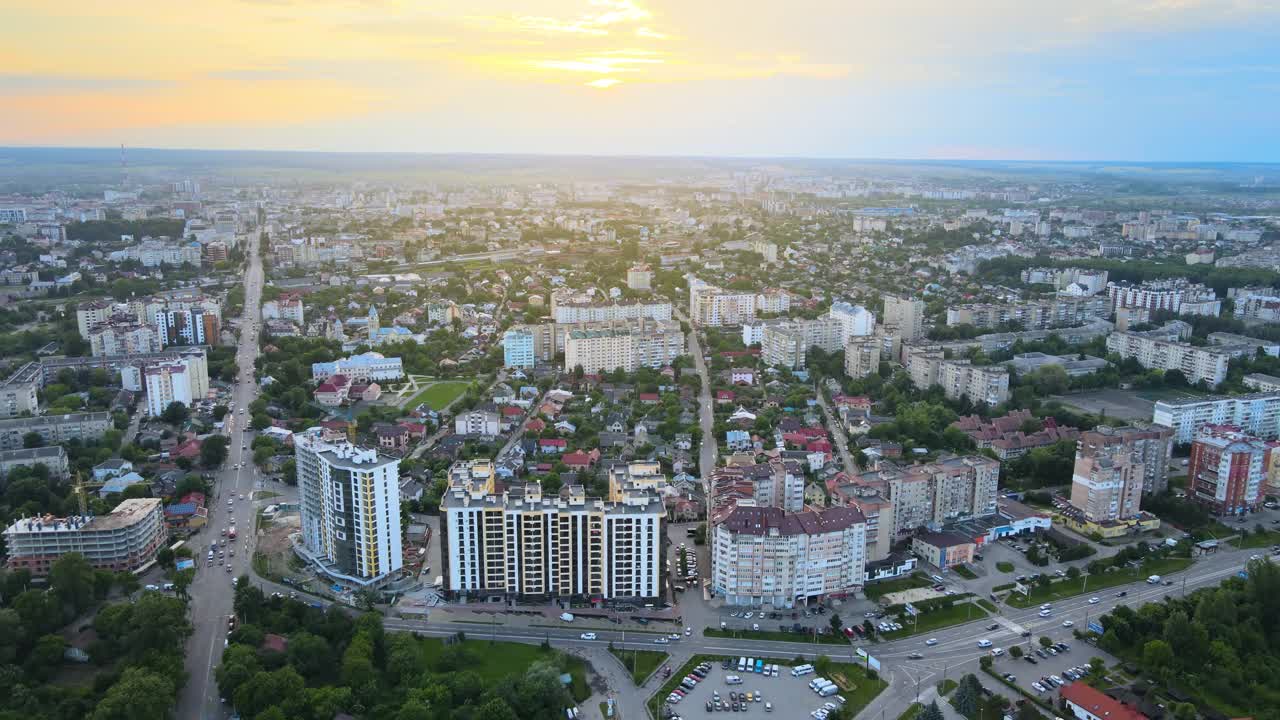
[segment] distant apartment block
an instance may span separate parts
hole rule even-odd
[[[35,414],[39,411],[38,391],[41,386],[42,371],[39,362],[28,362],[21,366],[0,383],[0,419]]]
[[[449,471],[449,487],[440,505],[444,591],[454,597],[513,597],[534,599],[577,598],[651,600],[664,594],[663,541],[665,510],[660,493],[648,487],[624,486],[629,473],[611,474],[608,497],[588,497],[582,485],[568,485],[553,495],[544,495],[538,482],[504,486],[496,480],[489,460],[457,462]]]
[[[761,358],[766,365],[798,369],[806,368],[807,354],[810,348],[816,347],[833,354],[841,349],[843,341],[843,325],[840,319],[830,316],[824,316],[813,320],[805,319],[768,321],[763,324],[761,340]]]
[[[756,293],[749,291],[726,290],[706,283],[692,276],[688,276],[690,299],[689,316],[695,324],[709,327],[736,326],[755,320],[757,314]]]
[[[1228,425],[1209,425],[1201,428],[1191,446],[1188,473],[1188,497],[1218,514],[1241,514],[1258,510],[1261,506],[1268,488],[1267,475],[1273,464],[1272,455],[1280,445],[1278,441],[1265,441],[1242,432],[1240,428]]]
[[[1229,362],[1237,353],[1229,349],[1193,346],[1187,343],[1172,341],[1165,337],[1152,335],[1152,333],[1116,332],[1108,336],[1106,343],[1107,351],[1116,353],[1123,359],[1134,358],[1145,368],[1167,371],[1179,369],[1190,383],[1204,382],[1215,387],[1226,379]]]
[[[614,302],[565,289],[558,289],[551,294],[551,313],[553,321],[560,324],[574,324],[588,322],[608,322],[613,321],[647,319],[661,321],[669,321],[672,317],[672,306],[670,302],[660,301]]]
[[[0,224],[5,225],[17,225],[27,222],[27,210],[24,208],[0,208]]]
[[[508,367],[531,368],[540,363],[546,364],[554,360],[556,352],[562,348],[563,342],[561,326],[550,323],[537,325],[516,325],[505,332],[503,337],[504,365]],[[562,335],[557,342],[557,334]]]
[[[1221,305],[1213,289],[1201,284],[1192,283],[1182,278],[1150,281],[1138,285],[1112,282],[1107,284],[1107,291],[1113,310],[1120,308],[1145,308],[1153,311],[1164,310],[1183,315],[1206,315],[1215,316],[1220,313]],[[1189,307],[1183,308],[1185,302]]]
[[[153,416],[160,416],[171,403],[176,402],[188,407],[207,396],[209,385],[207,359],[202,348],[184,352],[176,360],[149,364],[141,370],[147,401],[147,413]]]
[[[851,338],[870,336],[875,333],[876,321],[874,313],[862,306],[842,301],[835,301],[828,310],[828,315],[839,322],[841,326],[841,343],[847,343]]]
[[[1232,289],[1231,293],[1235,303],[1234,315],[1237,319],[1257,321],[1270,324],[1280,323],[1280,294],[1275,289],[1269,287],[1260,289],[1252,288]]]
[[[159,336],[159,341],[163,347],[175,345],[209,345],[218,343],[220,328],[220,316],[203,308],[195,308],[160,311],[155,316],[155,323]]]
[[[1062,296],[1048,300],[1007,304],[982,303],[956,306],[947,309],[947,325],[971,325],[984,328],[995,328],[1002,325],[1014,325],[1025,330],[1033,330],[1080,325],[1091,320],[1108,316],[1111,310],[1107,299],[1100,297],[1074,296]]]
[[[869,336],[867,337],[855,337],[848,340],[844,348],[845,353],[844,362],[845,375],[853,379],[860,379],[878,372],[883,344],[883,338],[879,336]]]
[[[1280,391],[1280,377],[1259,373],[1251,373],[1242,378],[1243,384],[1247,387],[1256,391],[1266,393],[1272,393]]]
[[[117,572],[132,572],[152,562],[156,553],[166,542],[168,534],[160,498],[125,499],[109,514],[97,516],[73,516],[58,518],[48,515],[17,520],[4,531],[8,554],[8,566],[11,570],[24,569],[37,577],[47,576],[53,563],[67,553],[79,553],[95,568]]]
[[[277,299],[263,302],[261,309],[261,315],[263,320],[277,319],[292,322],[300,326],[305,324],[304,304],[301,297],[296,294],[286,294]]]
[[[161,336],[154,327],[131,320],[113,320],[93,326],[89,331],[88,338],[92,356],[105,356],[159,352],[164,347]]]
[[[29,433],[35,433],[41,436],[45,444],[50,445],[63,443],[76,439],[83,441],[95,441],[101,439],[104,433],[113,427],[113,421],[109,412],[91,412],[60,415],[44,415],[27,418],[15,418],[0,420],[0,450],[12,450],[24,448],[24,436]]]
[[[332,362],[313,363],[311,369],[313,380],[322,380],[336,374],[344,375],[354,382],[382,382],[399,380],[404,378],[403,361],[398,357],[388,357],[373,351],[339,359]]]
[[[890,295],[884,295],[884,304],[883,321],[886,326],[891,326],[896,329],[896,333],[905,343],[919,340],[925,337],[924,314],[924,301],[916,298],[907,298]]]
[[[930,346],[904,348],[904,362],[909,376],[918,388],[926,389],[934,385],[941,385],[947,398],[957,400],[967,397],[972,402],[995,406],[1007,401],[1009,396],[1009,371],[1003,366],[976,366],[966,359],[948,359],[942,349]]]
[[[1153,408],[1153,423],[1171,428],[1175,442],[1185,444],[1191,442],[1203,427],[1210,425],[1231,425],[1239,427],[1250,435],[1266,439],[1280,439],[1280,391],[1271,390],[1253,394],[1233,396],[1212,396],[1158,401]]]
[[[952,423],[951,427],[957,428],[973,439],[978,449],[991,449],[1001,461],[1020,457],[1037,448],[1048,447],[1063,441],[1076,441],[1080,431],[1071,427],[1059,427],[1051,417],[1043,420],[1037,419],[1028,410],[1015,410],[1004,416],[987,420],[976,415],[964,416]]]
[[[928,525],[940,526],[950,521],[994,515],[997,509],[997,490],[1000,466],[998,461],[983,456],[947,456],[930,463],[901,467],[887,464],[878,472],[894,511],[892,535],[897,537]]]
[[[618,321],[606,323],[584,323],[565,329],[564,371],[568,372],[579,366],[587,373],[609,372],[620,369],[631,373],[640,367],[658,368],[670,364],[677,357],[685,353],[685,337],[680,325],[674,321],[655,321],[642,319],[634,321]]]
[[[648,265],[636,265],[628,269],[627,274],[627,285],[629,289],[640,291],[646,291],[651,289],[651,285],[653,273]]]

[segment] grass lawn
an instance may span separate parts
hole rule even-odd
[[[1013,563],[1005,561],[1001,561],[996,563],[996,567],[1000,572],[1007,573],[1011,573],[1015,571],[1015,567]]]
[[[938,692],[940,696],[944,696],[950,693],[958,686],[958,682],[953,679],[949,678],[937,684]]]
[[[958,603],[952,607],[933,611],[919,615],[915,620],[908,618],[908,622],[903,622],[903,630],[886,633],[881,636],[884,640],[894,640],[921,634],[926,634],[939,629],[988,617],[988,612],[978,605],[971,603]]]
[[[1237,539],[1234,543],[1241,548],[1259,548],[1270,547],[1273,545],[1280,544],[1280,531],[1269,531],[1262,534],[1251,533],[1246,537]]]
[[[660,651],[620,649],[611,647],[610,652],[621,660],[626,667],[631,670],[632,678],[635,685],[639,686],[670,656],[665,652]]]
[[[920,703],[912,703],[898,718],[897,720],[914,720],[924,708]]]
[[[1165,575],[1184,570],[1192,564],[1192,560],[1187,558],[1168,558],[1144,563],[1140,568],[1120,570],[1099,575],[1083,576],[1074,580],[1068,579],[1052,582],[1047,586],[1033,588],[1027,597],[1015,592],[1006,597],[1006,603],[1014,607],[1024,608],[1050,601],[1062,599],[1135,582],[1154,574]]]
[[[411,409],[425,402],[431,409],[439,411],[464,393],[471,383],[465,381],[441,381],[432,384],[412,398],[406,406]]]
[[[875,600],[886,594],[917,588],[930,586],[932,581],[913,575],[905,578],[899,578],[871,583],[865,586],[864,592],[869,599]]]
[[[813,635],[801,633],[786,632],[765,630],[736,630],[730,629],[722,630],[714,628],[705,628],[703,632],[704,636],[711,637],[730,638],[787,642],[813,642]],[[849,640],[842,635],[827,634],[818,636],[817,644],[849,645]]]
[[[993,603],[986,599],[979,598],[976,601],[978,605],[979,605],[990,613],[997,613],[998,609]]]
[[[960,576],[970,580],[977,579],[977,575],[969,568],[963,565],[958,565],[953,567],[953,571]]]
[[[494,685],[509,676],[523,674],[535,661],[559,658],[572,676],[571,693],[576,703],[581,703],[591,695],[586,676],[586,663],[579,658],[554,651],[545,650],[541,646],[528,644],[469,639],[460,644],[468,651],[469,661],[465,669],[477,674],[485,685]],[[433,668],[446,649],[443,639],[433,638],[420,638],[423,660]]]

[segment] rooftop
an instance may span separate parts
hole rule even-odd
[[[124,499],[110,514],[102,516],[71,516],[59,518],[49,515],[37,518],[25,518],[16,520],[3,534],[64,533],[88,531],[93,532],[110,531],[134,525],[144,520],[146,516],[161,509],[162,501],[157,498]]]

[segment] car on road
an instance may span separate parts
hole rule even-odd
[[[1047,691],[1047,688],[1042,685],[1038,682],[1033,682],[1030,686],[1037,691],[1042,693]]]
[[[925,656],[921,653],[917,652],[913,652],[908,655],[908,659],[921,659]]]
[[[585,640],[597,640],[597,635],[593,632],[585,632],[580,635],[580,639]]]
[[[977,641],[977,646],[980,648],[988,648],[992,646],[992,642],[988,639],[984,638]]]
[[[1025,660],[1031,664],[1038,664],[1038,660],[1033,656],[1028,654],[1023,656]]]
[[[1062,627],[1066,628],[1070,628],[1074,626],[1074,625],[1073,621],[1069,620],[1064,620],[1062,624]]]
[[[1127,591],[1122,591],[1115,593],[1115,597],[1121,598],[1119,597],[1126,597],[1128,593]]]
[[[1100,602],[1100,598],[1095,596],[1089,599],[1089,604],[1097,604]]]
[[[684,631],[685,636],[691,636],[692,632],[690,627],[686,627]]]
[[[1052,614],[1052,610],[1041,610],[1038,614],[1039,617],[1044,618],[1050,617]]]
[[[928,646],[935,646],[938,644],[938,640],[935,638],[930,638],[924,643]]]
[[[663,636],[664,637],[659,637],[654,639],[654,644],[669,644],[669,641],[667,637]]]

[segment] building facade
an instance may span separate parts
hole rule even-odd
[[[1280,439],[1280,392],[1262,392],[1253,394],[1234,396],[1218,396],[1158,401],[1153,408],[1153,422],[1172,429],[1175,442],[1184,444],[1192,442],[1203,426],[1210,425],[1231,425],[1239,427],[1250,435],[1266,439]]]
[[[893,535],[898,538],[924,526],[940,526],[953,521],[994,515],[997,511],[998,482],[1000,466],[998,461],[981,456],[946,456],[934,462],[903,467],[892,466],[884,468],[880,473],[894,510]]]
[[[1117,353],[1122,359],[1135,358],[1145,369],[1176,370],[1181,371],[1189,383],[1205,382],[1211,386],[1216,386],[1225,380],[1229,362],[1234,354],[1230,352],[1210,347],[1200,347],[1135,332],[1114,332],[1106,338],[1107,351]]]
[[[828,311],[828,315],[839,322],[841,326],[841,344],[849,342],[851,338],[870,336],[874,334],[876,325],[875,315],[869,310],[862,306],[842,301],[837,301],[832,304]]]
[[[0,451],[0,478],[6,477],[14,468],[42,465],[48,469],[50,477],[56,479],[66,479],[69,475],[69,468],[68,457],[64,448],[60,444],[46,447]]]
[[[1267,475],[1273,461],[1271,455],[1280,443],[1263,441],[1244,432],[1239,427],[1224,425],[1210,425],[1202,428],[1192,443],[1188,471],[1188,497],[1217,514],[1242,514],[1260,509],[1267,491]]]
[[[672,321],[643,320],[603,323],[584,323],[565,330],[564,371],[569,372],[578,367],[591,374],[621,369],[630,373],[641,367],[658,368],[670,364],[679,356],[685,353],[685,336],[678,322]]]
[[[768,321],[764,323],[761,339],[761,358],[767,365],[798,369],[806,367],[808,349],[816,347],[833,354],[841,349],[843,341],[843,324],[839,318],[825,316],[814,319]]]
[[[1171,455],[1173,432],[1167,427],[1153,425],[1144,428],[1099,426],[1093,430],[1082,433],[1077,444],[1070,501],[1071,505],[1083,513],[1086,520],[1093,523],[1113,523],[1138,517],[1142,496],[1162,492],[1167,488],[1169,459]]]
[[[867,337],[854,337],[849,339],[845,345],[844,367],[846,375],[853,379],[860,379],[879,372],[883,339],[877,335]]]
[[[21,366],[0,383],[0,418],[8,418],[26,415],[35,415],[39,410],[38,391],[41,386],[42,370],[39,362],[28,362]]]
[[[344,375],[355,382],[382,382],[399,380],[404,377],[403,362],[399,357],[388,357],[373,351],[344,358],[331,362],[312,363],[312,380],[322,380],[336,374]]]
[[[921,299],[884,295],[884,304],[883,321],[886,326],[892,326],[896,328],[896,333],[905,343],[919,340],[925,337],[924,316],[924,303]]]
[[[79,553],[95,568],[118,572],[132,572],[152,562],[157,551],[166,544],[168,536],[161,500],[155,498],[125,499],[109,514],[97,516],[72,516],[64,518],[49,516],[19,519],[4,531],[9,558],[8,566],[11,570],[26,569],[35,577],[44,577],[58,558],[69,553]]]
[[[39,434],[46,445],[60,444],[75,439],[83,441],[95,441],[101,439],[106,431],[114,426],[111,414],[106,412],[90,412],[15,418],[0,420],[0,450],[16,450],[24,447],[24,436],[29,433]]]

